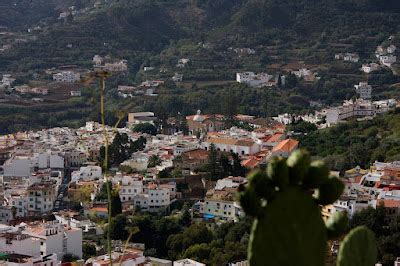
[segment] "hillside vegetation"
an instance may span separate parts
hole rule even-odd
[[[375,161],[391,161],[400,160],[400,108],[381,116],[378,116],[372,120],[360,122],[354,121],[347,123],[340,124],[331,128],[311,132],[307,136],[300,138],[301,142],[301,146],[309,150],[312,155],[323,157],[333,170],[345,170],[356,166],[367,167]]]
[[[25,62],[37,60],[43,62],[34,66],[41,68],[59,64],[87,64],[94,54],[110,53],[116,56],[129,58],[134,70],[145,60],[158,55],[164,49],[175,46],[177,40],[188,40],[193,43],[208,41],[214,45],[217,51],[231,46],[246,47],[279,45],[282,53],[289,49],[304,47],[316,49],[310,60],[319,61],[327,60],[323,52],[317,49],[334,50],[337,44],[353,46],[351,50],[364,54],[371,53],[377,44],[392,34],[398,32],[400,21],[399,15],[400,3],[393,0],[380,1],[376,0],[284,0],[204,0],[188,1],[184,0],[170,1],[161,0],[145,1],[116,0],[110,1],[101,8],[89,11],[85,14],[70,21],[56,21],[56,10],[61,10],[60,1],[35,1],[21,1],[14,7],[9,5],[2,12],[9,12],[14,20],[10,20],[8,16],[0,16],[4,25],[15,26],[33,24],[41,17],[55,21],[49,29],[38,36],[37,40],[21,46],[13,52],[0,56],[0,62],[6,63],[0,69],[24,69],[16,61],[23,58]],[[69,4],[92,7],[93,2],[73,1]],[[74,48],[66,49],[67,44],[72,44]],[[12,58],[16,59],[12,61],[6,60]],[[306,58],[307,52],[303,51]]]

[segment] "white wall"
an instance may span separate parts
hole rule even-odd
[[[11,176],[18,177],[29,177],[33,169],[34,164],[32,160],[28,158],[15,158],[3,165],[4,172],[4,176],[7,177]]]
[[[73,228],[75,229],[68,230],[66,231],[67,243],[67,253],[73,254],[74,255],[80,258],[82,258],[82,230],[77,228]]]

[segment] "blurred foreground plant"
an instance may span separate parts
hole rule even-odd
[[[239,198],[244,211],[255,218],[252,229],[248,249],[248,258],[251,266],[257,265],[288,266],[294,265],[303,266],[321,266],[325,264],[327,245],[327,240],[338,237],[346,230],[348,222],[347,214],[343,212],[335,212],[325,224],[322,218],[320,206],[334,203],[341,195],[344,189],[343,183],[335,177],[329,177],[329,170],[322,161],[311,161],[309,154],[302,150],[297,150],[287,159],[280,157],[276,157],[270,160],[267,171],[258,171],[248,175],[248,183],[239,189]],[[377,249],[373,233],[365,227],[357,227],[350,232],[341,243],[337,262],[338,266],[371,266],[375,264],[377,255]]]
[[[106,79],[111,76],[110,72],[102,70],[97,70],[90,73],[89,77],[87,78],[85,82],[88,83],[95,81],[99,81],[100,85],[99,91],[100,99],[100,113],[104,144],[105,151],[104,156],[105,156],[102,167],[104,174],[104,181],[106,184],[107,191],[108,217],[108,226],[110,226],[112,217],[112,200],[111,181],[111,177],[108,173],[109,165],[108,166],[109,158],[109,153],[110,139],[116,135],[118,126],[123,119],[126,115],[126,113],[122,111],[118,111],[116,115],[118,119],[115,125],[113,126],[111,135],[109,134],[105,120],[106,115],[105,112],[105,101],[106,83]],[[112,258],[112,250],[111,231],[107,229],[107,249],[109,257]],[[110,265],[114,264],[110,258]]]

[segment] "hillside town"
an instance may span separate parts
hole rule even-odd
[[[257,1],[246,0],[236,1],[163,1],[65,0],[39,1],[22,0],[0,2],[0,266],[110,265],[127,266],[202,266],[305,265],[400,266],[400,81],[399,44],[400,6],[394,1],[358,1],[354,3],[339,0]]]
[[[57,262],[68,253],[82,259],[82,243],[87,235],[101,236],[105,232],[98,222],[108,218],[107,202],[98,198],[106,179],[111,181],[112,188],[117,190],[123,213],[147,212],[168,215],[174,203],[189,201],[194,202],[190,209],[191,219],[212,224],[219,224],[242,219],[245,215],[236,197],[239,186],[246,183],[245,172],[258,168],[265,168],[271,158],[278,156],[287,157],[299,147],[299,141],[288,136],[285,123],[253,117],[248,115],[236,115],[236,120],[251,126],[252,130],[229,126],[224,116],[202,114],[199,110],[196,115],[186,116],[187,136],[181,131],[175,131],[171,134],[151,134],[135,132],[134,127],[154,125],[157,119],[152,112],[129,113],[127,127],[114,129],[95,122],[87,122],[85,126],[77,129],[67,128],[55,128],[4,135],[0,137],[0,164],[2,205],[0,209],[2,248],[14,252],[6,259],[38,263],[43,260]],[[357,168],[348,170],[340,179],[346,184],[345,192],[337,202],[322,209],[323,217],[327,218],[335,212],[345,210],[350,217],[362,208],[383,206],[391,216],[397,217],[400,204],[400,187],[396,180],[400,178],[400,162],[375,162],[370,169]],[[110,137],[109,142],[123,137],[133,144],[141,140],[144,144],[111,168],[112,172],[104,173],[101,164],[101,147],[105,145],[104,130]],[[216,153],[226,157],[228,165],[239,167],[238,175],[232,176],[222,170],[219,178],[207,178],[210,160]],[[132,247],[128,252],[129,256],[118,252],[118,244],[115,245],[115,259],[127,260],[132,265],[161,260],[144,256],[144,245]],[[99,263],[110,258],[99,256],[88,260]],[[44,221],[31,218],[53,215],[53,220]]]

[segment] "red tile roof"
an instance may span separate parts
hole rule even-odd
[[[273,152],[280,151],[288,152],[292,152],[295,148],[296,149],[299,143],[297,140],[291,139],[287,139],[282,141],[278,144],[278,145],[273,148]]]
[[[383,207],[390,208],[400,208],[400,200],[386,199],[382,199],[384,200],[378,200],[378,205],[384,204],[383,205],[385,206]]]

